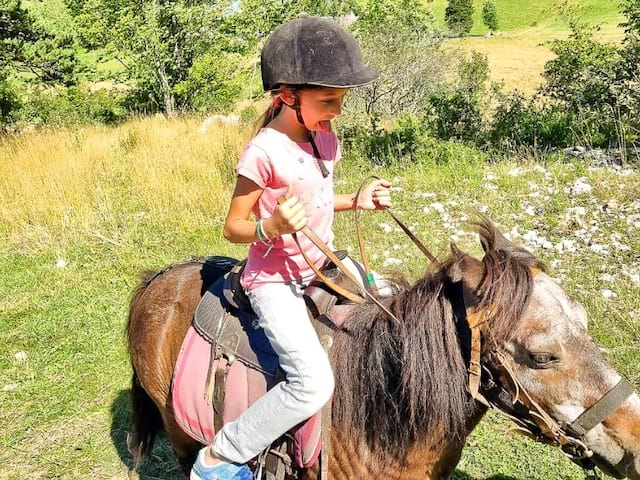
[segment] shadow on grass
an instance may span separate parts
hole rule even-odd
[[[465,472],[460,470],[455,470],[455,471],[451,478],[453,480],[478,480],[474,477],[473,477]],[[509,476],[503,475],[497,474],[499,475],[494,475],[486,478],[483,480],[518,480],[517,478]]]
[[[160,434],[156,440],[152,453],[143,462],[137,470],[138,478],[134,475],[129,478],[137,478],[141,480],[185,480],[181,472],[171,447],[164,434]],[[129,390],[121,390],[113,401],[111,407],[111,439],[122,462],[132,473],[133,469],[132,458],[127,448],[126,439],[131,417]],[[478,480],[465,472],[457,469],[452,476],[452,480]],[[501,475],[494,475],[483,480],[519,480],[513,477]]]
[[[181,472],[171,447],[163,433],[156,438],[152,454],[147,456],[137,470],[140,480],[185,480]],[[132,473],[133,469],[132,458],[127,448],[126,441],[131,415],[129,395],[129,390],[121,390],[111,404],[111,439],[122,462]]]

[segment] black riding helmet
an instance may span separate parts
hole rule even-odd
[[[365,85],[376,79],[379,74],[374,70],[365,66],[360,49],[354,37],[345,29],[330,19],[319,17],[302,17],[282,25],[271,34],[263,49],[261,57],[261,69],[264,91],[274,90],[279,84],[298,85],[311,85],[338,88],[347,88]]]

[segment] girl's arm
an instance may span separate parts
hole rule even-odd
[[[257,241],[256,230],[256,222],[249,220],[253,207],[264,190],[254,182],[243,176],[239,175],[236,180],[236,184],[223,232],[225,238],[233,243],[251,243]],[[289,197],[290,192],[288,192],[286,201],[282,204],[277,206],[271,217],[263,219],[263,229],[269,239],[277,236],[297,231],[307,224],[307,220],[303,206],[296,197]]]
[[[361,191],[359,201],[357,205],[357,209],[368,210],[375,210],[389,208],[392,206],[390,191],[391,183],[386,180],[376,180],[371,183]],[[356,194],[334,194],[334,211],[354,210],[356,207]]]

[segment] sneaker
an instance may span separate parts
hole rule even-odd
[[[208,447],[201,449],[193,466],[190,475],[190,480],[254,480],[253,472],[245,465],[233,463],[222,462],[218,463],[213,466],[209,466],[205,465],[204,460],[205,451]]]

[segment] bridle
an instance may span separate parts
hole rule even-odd
[[[466,318],[471,334],[471,352],[469,364],[469,390],[472,397],[481,404],[499,411],[509,417],[517,426],[511,430],[539,442],[559,447],[567,457],[584,469],[587,480],[599,478],[593,458],[593,452],[583,441],[587,433],[604,421],[634,392],[634,387],[623,377],[617,385],[581,414],[576,420],[569,424],[561,424],[555,421],[531,396],[518,379],[507,361],[506,355],[496,348],[486,353],[484,357],[489,360],[488,365],[482,363],[481,339],[489,334],[489,321],[491,317],[491,308],[486,308],[481,310],[468,312]],[[536,275],[539,271],[532,268],[532,275]]]

